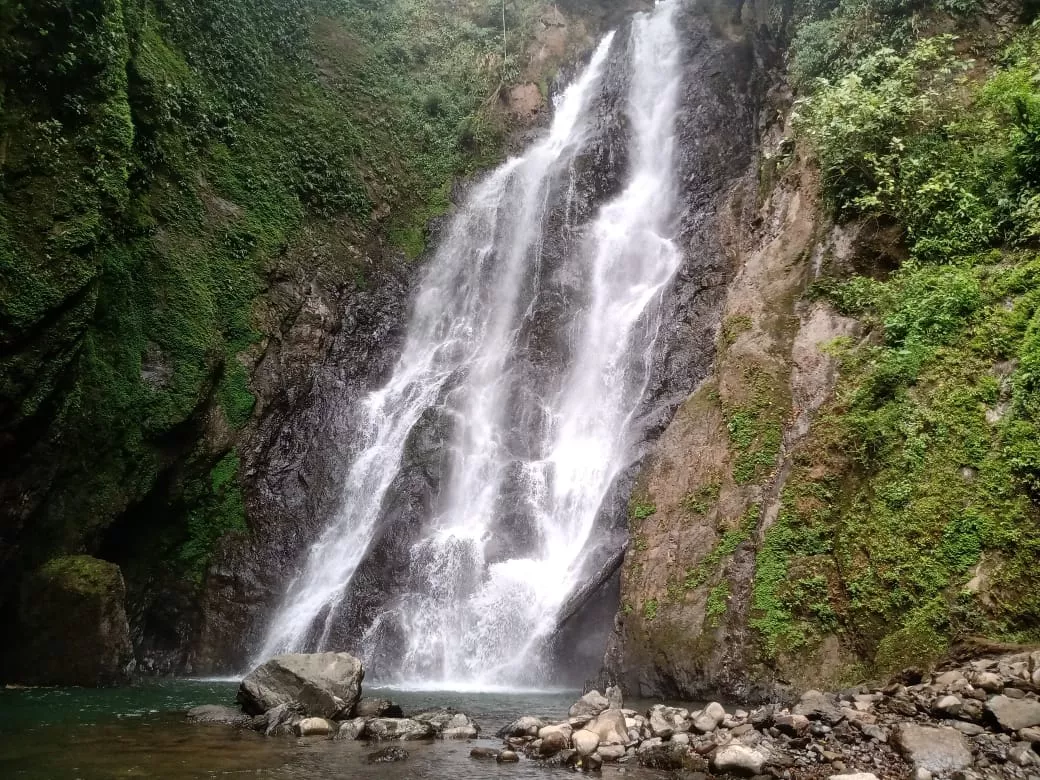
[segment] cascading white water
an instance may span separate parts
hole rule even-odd
[[[679,0],[665,0],[651,13],[635,16],[628,45],[628,169],[623,190],[588,218],[572,207],[580,158],[596,131],[593,105],[603,87],[614,35],[604,37],[584,72],[560,97],[548,136],[495,171],[470,194],[421,280],[401,357],[386,385],[363,400],[361,444],[345,478],[342,510],[316,543],[271,624],[260,658],[284,651],[325,644],[350,583],[366,555],[414,426],[431,410],[450,421],[450,437],[443,443],[446,471],[435,507],[411,549],[405,592],[386,604],[364,635],[362,650],[375,652],[391,624],[404,644],[394,647],[394,681],[415,684],[516,684],[537,670],[537,651],[554,628],[557,612],[580,582],[586,556],[595,548],[594,525],[605,495],[633,455],[634,414],[646,389],[663,294],[682,259],[672,239],[676,193],[673,141],[680,69],[680,46],[673,20]],[[566,298],[565,317],[552,328],[559,345],[555,376],[538,383],[519,364],[533,361],[530,328],[546,295]],[[568,252],[543,269],[545,237],[562,193]],[[495,547],[504,512],[523,518],[525,545],[512,550]]]

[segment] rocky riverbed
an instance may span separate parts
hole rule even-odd
[[[625,707],[619,688],[588,692],[572,705],[565,720],[548,721],[532,716],[521,716],[498,731],[501,747],[475,746],[470,757],[505,764],[525,761],[589,772],[600,772],[605,764],[674,771],[689,779],[715,776],[870,780],[876,778],[979,780],[990,778],[1040,779],[1040,650],[950,663],[929,674],[911,669],[884,685],[861,685],[838,692],[806,691],[790,707],[774,703],[747,709],[712,702],[696,710],[656,704],[641,712]],[[481,728],[468,715],[446,707],[407,715],[391,701],[361,697],[362,664],[346,653],[278,656],[243,679],[238,698],[243,710],[208,705],[190,710],[187,718],[196,722],[218,722],[278,735],[378,742],[477,738]],[[371,762],[405,761],[410,757],[405,746],[383,745],[367,756]]]

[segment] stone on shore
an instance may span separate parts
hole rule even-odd
[[[338,740],[356,740],[362,737],[367,722],[367,718],[355,718],[350,720],[341,722],[338,730],[334,738]]]
[[[972,763],[972,756],[964,737],[959,731],[948,727],[928,727],[909,724],[903,724],[895,730],[895,744],[906,759],[916,769],[924,769],[935,774],[949,773],[970,767]]]
[[[765,754],[743,745],[734,743],[717,750],[712,763],[716,771],[731,774],[751,776],[760,775],[767,758]]]
[[[1005,695],[998,695],[993,697],[986,703],[985,708],[1005,730],[1015,731],[1040,725],[1040,701],[1025,698],[1013,699]]]
[[[244,711],[252,715],[260,715],[278,706],[288,704],[298,705],[303,715],[333,719],[344,716],[352,712],[360,697],[361,682],[364,674],[361,662],[350,654],[326,652],[311,654],[287,654],[274,657],[253,670],[241,683],[237,697]]]

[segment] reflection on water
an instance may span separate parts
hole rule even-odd
[[[489,738],[467,742],[403,743],[411,758],[405,763],[369,765],[364,757],[378,747],[371,744],[314,738],[269,738],[250,732],[219,726],[198,726],[185,723],[183,710],[201,703],[233,703],[236,685],[232,682],[167,680],[127,688],[100,690],[69,688],[0,690],[0,778],[36,780],[123,778],[147,777],[174,780],[210,777],[247,777],[318,780],[360,778],[367,780],[484,780],[501,777],[505,780],[544,780],[571,774],[567,769],[550,770],[530,760],[509,766],[473,760],[468,755],[473,745],[499,746],[493,732],[522,713],[561,720],[577,692],[479,693],[400,691],[368,688],[365,694],[390,698],[400,703],[407,713],[440,706],[454,706],[472,715]],[[604,770],[604,779],[660,780],[664,774],[633,768]]]

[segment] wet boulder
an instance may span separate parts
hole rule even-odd
[[[74,685],[88,687],[100,687],[127,683],[134,666],[134,659],[125,607],[125,584],[119,567],[115,564],[85,555],[71,555],[50,560],[28,577],[23,586],[18,609],[16,631],[19,647],[12,679],[32,685]]]
[[[324,718],[316,717],[308,717],[300,720],[295,726],[296,735],[303,737],[310,736],[327,736],[338,730],[335,723]]]
[[[610,706],[608,699],[597,691],[593,690],[583,696],[569,708],[568,716],[572,718],[580,718],[585,717],[592,718],[598,715]]]
[[[358,718],[364,718],[387,717],[396,718],[403,717],[404,714],[400,706],[386,699],[367,697],[362,697],[358,701],[354,708],[353,717]]]
[[[598,737],[600,745],[617,744],[625,745],[629,742],[625,717],[620,709],[608,709],[601,713],[583,729],[595,733]]]
[[[546,725],[543,721],[532,716],[523,716],[504,727],[497,732],[497,736],[501,738],[522,737],[536,737],[541,729]]]
[[[200,705],[188,710],[186,718],[189,723],[196,724],[220,724],[234,726],[250,726],[251,718],[236,708],[223,705]]]
[[[366,738],[376,740],[398,740],[405,741],[410,740],[431,739],[436,736],[436,729],[430,724],[407,718],[377,718],[367,721],[363,735]]]
[[[325,652],[310,654],[287,654],[274,657],[253,670],[241,683],[237,698],[246,713],[259,715],[275,707],[286,704],[296,704],[303,715],[334,719],[342,717],[353,711],[359,699],[364,672],[361,662],[353,656],[346,653]]]

